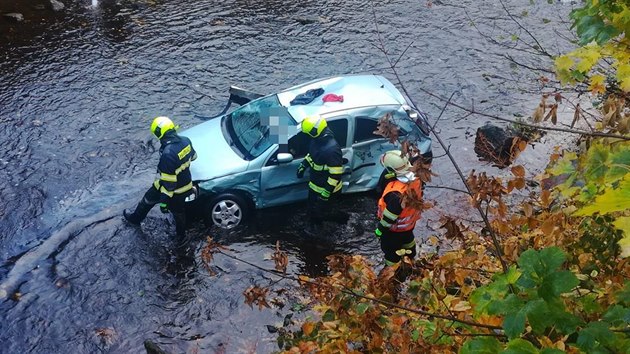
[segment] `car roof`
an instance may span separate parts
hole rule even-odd
[[[363,107],[390,105],[400,106],[407,103],[402,95],[389,80],[379,75],[345,75],[316,80],[290,88],[278,93],[278,98],[281,104],[287,108],[298,124],[307,116],[317,114],[324,116],[340,111]],[[291,106],[290,102],[297,96],[310,90],[322,88],[325,92],[309,103]],[[322,97],[330,93],[343,96],[343,102],[323,102]]]

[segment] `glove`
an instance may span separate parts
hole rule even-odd
[[[326,190],[323,190],[318,198],[323,201],[328,201],[330,196],[330,192]]]
[[[160,203],[159,206],[162,213],[168,213],[169,211],[168,205],[165,203]]]
[[[300,164],[297,170],[296,176],[300,179],[304,176],[305,168],[302,164]]]
[[[382,233],[380,229],[378,228],[376,228],[374,232],[375,236],[380,239],[380,238],[382,235]]]

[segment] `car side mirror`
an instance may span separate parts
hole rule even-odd
[[[277,159],[278,163],[288,163],[292,161],[293,161],[293,155],[289,153],[278,153],[277,155]]]

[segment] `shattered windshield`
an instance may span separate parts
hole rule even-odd
[[[291,117],[286,108],[281,105],[276,95],[272,95],[252,101],[229,114],[227,120],[232,141],[236,142],[238,148],[247,160],[251,160],[259,156],[271,146],[276,143],[286,143],[289,137],[289,127],[297,125],[296,121]]]

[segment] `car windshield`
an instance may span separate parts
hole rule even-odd
[[[271,95],[250,102],[230,113],[227,117],[228,132],[230,133],[232,140],[245,158],[251,160],[259,156],[271,146],[275,143],[285,143],[288,139],[288,125],[297,126],[296,121],[291,117],[286,108],[281,105],[276,95]]]

